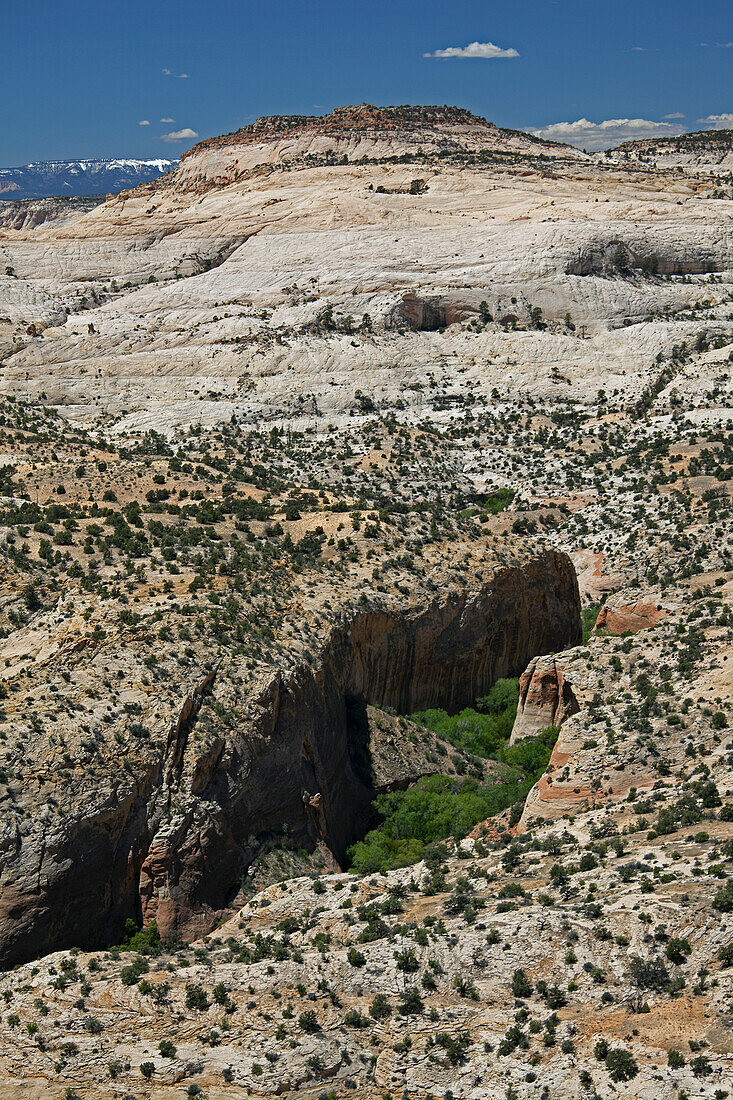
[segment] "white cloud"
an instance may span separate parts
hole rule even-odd
[[[516,58],[520,56],[515,48],[503,49],[490,42],[484,43],[474,42],[465,47],[452,47],[423,54],[427,58],[445,58],[478,59]]]
[[[669,136],[676,136],[684,130],[680,127],[669,122],[658,122],[642,119],[613,119],[595,123],[583,118],[573,122],[563,122],[550,125],[541,129],[532,131],[535,136],[549,140],[568,143],[590,151],[597,151],[612,147],[624,141]]]
[[[703,128],[710,129],[733,129],[733,113],[722,113],[724,114],[711,115],[697,120],[698,123],[703,125]]]
[[[733,48],[733,41],[727,41],[729,42],[723,42],[709,43],[703,42],[699,43],[699,47],[712,47],[717,48],[728,49]]]
[[[556,123],[531,131],[535,136],[548,140],[567,143],[593,152],[611,148],[623,142],[653,138],[676,137],[691,129],[680,122],[686,117],[680,111],[664,115],[661,122],[644,119],[612,119],[596,123],[583,118],[573,122]],[[733,113],[720,113],[697,119],[697,125],[703,129],[733,129]]]
[[[149,120],[142,120],[137,124],[140,126],[149,126],[150,124]]]
[[[171,124],[175,122],[176,121],[172,118],[161,118],[159,122],[164,123]]]
[[[197,132],[190,128],[184,128],[178,131],[174,131],[161,135],[162,140],[172,143],[173,142],[183,141],[196,139],[199,136]]]
[[[164,75],[173,77],[179,79],[188,79],[188,73],[182,73],[178,74],[167,68],[163,68],[162,72]]]

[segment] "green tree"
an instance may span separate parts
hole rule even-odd
[[[668,959],[674,964],[681,965],[691,953],[691,945],[686,939],[672,938],[667,945],[665,953]]]
[[[629,254],[627,248],[623,243],[619,242],[614,250],[612,262],[617,271],[624,273],[629,270]]]
[[[515,997],[520,998],[527,998],[531,996],[533,991],[533,987],[525,972],[522,968],[518,968],[514,972],[512,980],[512,992]]]
[[[374,997],[370,1005],[369,1010],[370,1015],[376,1020],[381,1020],[389,1017],[393,1012],[386,995],[382,993],[378,993]]]
[[[634,1078],[638,1073],[638,1065],[631,1053],[622,1048],[614,1048],[609,1051],[605,1058],[606,1067],[612,1080],[616,1082],[628,1081]]]
[[[400,996],[399,1012],[404,1015],[414,1015],[421,1014],[424,1009],[424,1004],[420,995],[419,990],[415,987],[407,987]]]

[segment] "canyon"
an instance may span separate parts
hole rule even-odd
[[[210,931],[230,908],[255,853],[273,843],[326,851],[334,864],[357,835],[374,793],[370,781],[354,764],[358,746],[348,705],[389,707],[401,714],[438,705],[454,711],[474,700],[500,677],[518,673],[533,651],[564,647],[578,639],[580,604],[574,571],[568,558],[551,552],[500,570],[484,565],[486,579],[467,590],[445,590],[422,606],[343,611],[344,625],[333,629],[310,667],[296,662],[288,669],[275,668],[229,702],[228,691],[237,690],[237,661],[214,664],[170,714],[167,736],[159,729],[163,683],[158,684],[154,717],[150,716],[147,693],[126,688],[121,721],[107,723],[109,759],[86,761],[57,788],[49,763],[57,753],[37,736],[33,752],[37,767],[25,772],[22,795],[13,810],[32,826],[22,828],[6,814],[0,884],[0,961],[11,964],[66,946],[96,947],[120,938],[126,919],[156,919],[161,935],[177,930],[189,939]],[[69,647],[26,666],[25,687],[61,676],[103,688],[99,672],[118,647],[116,643]],[[127,756],[123,776],[111,766],[125,731],[125,715],[134,711],[149,728],[150,745]],[[214,712],[205,725],[198,720],[215,688],[219,704],[235,706],[239,719],[234,729]],[[381,781],[416,779],[427,770],[418,757],[415,774],[383,775]],[[126,662],[142,662],[135,638],[126,645]],[[60,734],[59,724],[36,712],[40,723]],[[317,814],[307,802],[317,794],[321,797]],[[145,614],[138,635],[145,639]],[[48,702],[57,710],[58,694]]]
[[[498,127],[460,108],[360,105],[319,117],[274,116],[192,147],[169,173],[103,200],[42,198],[0,204],[0,1006],[0,1084],[6,1097],[340,1096],[444,1099],[726,1096],[733,1021],[733,524],[733,206],[727,138],[694,136],[591,154]],[[357,873],[352,845],[379,836],[384,861]]]

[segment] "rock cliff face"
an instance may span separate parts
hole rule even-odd
[[[645,682],[638,670],[652,670],[646,675],[657,676],[664,663],[665,648],[678,634],[678,617],[685,601],[658,594],[644,601],[632,602],[628,588],[614,594],[600,612],[591,639],[581,648],[564,652],[560,661],[541,657],[532,661],[520,681],[520,704],[511,740],[530,735],[551,722],[561,729],[545,773],[527,795],[519,830],[533,829],[539,821],[550,821],[625,800],[632,788],[641,792],[653,787],[658,766],[662,772],[674,764],[685,761],[681,742],[675,739],[675,723],[666,724],[666,711],[643,701],[656,725],[655,740],[647,750],[637,741],[608,761],[618,730],[636,731],[638,720],[627,706],[627,693],[614,697],[607,687],[614,673],[626,692]],[[695,680],[695,688],[724,698],[731,688],[725,651],[720,662],[713,661],[709,673]],[[601,710],[614,704],[618,707],[614,726],[606,725]],[[681,678],[679,690],[692,693],[692,685]]]
[[[542,730],[550,726],[560,727],[564,720],[579,709],[571,684],[566,678],[563,670],[553,656],[539,656],[532,659],[520,678],[519,683],[520,696],[517,714],[510,739],[511,744],[523,738],[535,736]]]
[[[649,274],[670,275],[690,275],[717,272],[721,263],[721,256],[713,249],[702,247],[692,241],[623,240],[617,237],[605,242],[595,241],[587,243],[566,267],[566,274],[581,276],[614,276],[647,270]],[[618,256],[620,249],[624,265],[620,270]]]
[[[515,674],[531,653],[578,642],[578,598],[575,574],[565,556],[549,552],[521,569],[504,569],[490,585],[437,598],[431,605],[417,609],[362,613],[335,628],[316,668],[302,667],[286,677],[276,671],[261,693],[239,737],[229,740],[207,782],[189,788],[188,797],[197,804],[186,823],[155,838],[140,877],[144,919],[156,918],[163,932],[177,928],[188,936],[208,929],[233,900],[242,874],[263,841],[280,836],[309,849],[322,842],[337,859],[366,826],[373,790],[356,762],[353,705],[367,702],[405,712],[439,706],[454,711],[470,703],[499,677]]]
[[[0,203],[0,229],[7,230],[27,231],[52,222],[58,227],[60,222],[66,222],[99,206],[104,200],[103,196],[90,196],[86,197],[54,197],[4,202]]]
[[[263,845],[273,840],[339,855],[366,824],[374,788],[360,758],[360,726],[354,715],[370,703],[404,712],[436,705],[457,710],[488,689],[497,677],[516,674],[533,654],[577,643],[580,631],[578,583],[568,557],[548,550],[526,560],[522,567],[497,567],[482,584],[441,593],[429,602],[347,613],[334,626],[317,659],[288,670],[274,669],[227,728],[216,723],[217,674],[211,671],[185,699],[165,736],[158,738],[143,759],[110,771],[108,783],[74,799],[74,811],[47,825],[41,810],[7,838],[0,856],[0,964],[5,965],[72,944],[99,945],[118,935],[126,917],[157,919],[162,932],[178,929],[188,936],[211,929],[239,894],[242,875]]]
[[[629,164],[641,161],[652,162],[658,167],[679,168],[691,173],[721,173],[733,166],[733,129],[696,131],[672,137],[623,142],[611,155],[615,162]]]
[[[405,295],[391,312],[389,322],[394,327],[408,326],[419,331],[435,331],[462,320],[474,312],[466,303],[443,298],[425,299],[411,293]]]

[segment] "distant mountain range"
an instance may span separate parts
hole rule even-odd
[[[0,168],[0,200],[12,200],[42,198],[52,196],[81,196],[116,193],[155,179],[175,168],[178,162],[165,159],[142,160],[118,158],[110,159],[64,161],[41,161],[18,167]]]

